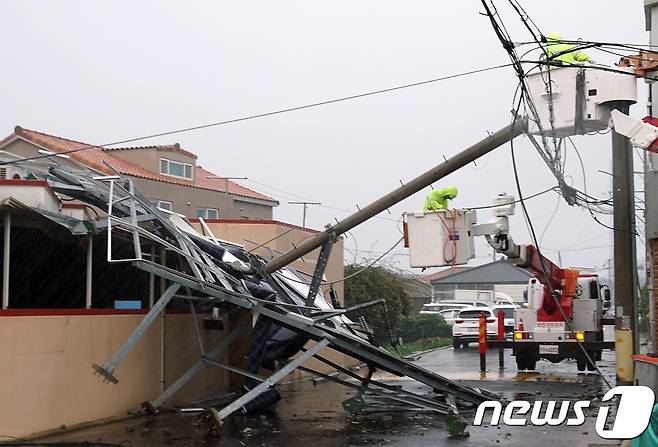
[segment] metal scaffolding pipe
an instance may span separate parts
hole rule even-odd
[[[92,307],[92,282],[93,260],[93,238],[90,234],[87,238],[86,267],[86,279],[85,296],[86,308],[89,309]]]
[[[6,310],[9,306],[9,292],[10,270],[11,227],[11,214],[7,211],[3,217],[4,232],[3,251],[3,261],[2,284],[2,308]]]
[[[391,207],[399,202],[484,155],[525,132],[527,128],[527,118],[518,118],[511,124],[475,144],[419,176],[397,189],[379,199],[313,237],[265,265],[265,272],[271,273],[289,264],[299,258],[322,246],[329,236],[330,232],[340,235]]]

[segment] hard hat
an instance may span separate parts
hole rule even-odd
[[[454,186],[452,184],[441,189],[442,193],[443,196],[450,199],[454,199],[458,194],[458,189]]]
[[[561,36],[560,33],[556,32],[552,32],[547,36],[547,40],[550,41],[557,41],[561,40]]]

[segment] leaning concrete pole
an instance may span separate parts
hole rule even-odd
[[[332,231],[337,235],[342,234],[394,205],[453,172],[470,163],[523,133],[527,130],[527,118],[518,118],[511,124],[473,145],[386,195],[315,236],[305,241],[298,246],[266,264],[265,271],[271,273],[289,264],[299,258],[322,246]]]

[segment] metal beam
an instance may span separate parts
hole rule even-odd
[[[214,359],[231,345],[237,338],[241,336],[248,327],[251,327],[251,319],[236,328],[218,344],[196,363],[184,373],[171,385],[167,388],[154,400],[149,403],[149,407],[156,409],[159,407],[195,376],[203,367],[204,363],[204,359]]]
[[[10,270],[11,235],[11,214],[7,211],[3,217],[4,232],[3,249],[2,296],[2,308],[6,310],[9,306],[9,292]]]
[[[339,309],[334,312],[328,311],[330,312],[325,311],[319,312],[310,316],[317,322],[333,317],[338,316],[364,308],[380,304],[385,303],[385,299],[379,299],[371,301],[367,302],[358,304],[350,307],[349,308]]]
[[[125,343],[110,361],[102,365],[93,364],[92,367],[106,382],[118,383],[118,379],[114,375],[114,371],[119,363],[122,361],[125,356],[141,338],[149,327],[158,316],[158,315],[166,306],[180,288],[180,284],[174,283],[166,290],[130,335]]]
[[[252,373],[241,368],[235,367],[228,365],[207,358],[203,358],[203,362],[212,366],[232,372],[255,380],[261,382],[265,381],[265,378],[257,374]]]
[[[203,340],[201,335],[197,317],[195,304],[191,299],[189,302],[192,320],[193,325],[195,330],[195,333],[200,352],[201,356],[205,356],[205,350]]]
[[[422,396],[412,392],[384,383],[378,381],[370,377],[369,384],[397,394],[409,396],[428,405],[445,405],[442,403],[434,400],[425,396]],[[320,355],[316,355],[314,358],[342,373],[356,380],[363,381],[364,378],[344,367]],[[456,406],[449,404],[445,404],[448,406],[452,406],[454,411],[456,412]],[[373,390],[369,386],[368,390]]]
[[[306,301],[306,306],[312,306],[315,302],[316,297],[330,256],[333,245],[336,239],[336,233],[330,232],[327,240],[323,243],[309,288],[309,292]]]
[[[210,410],[218,424],[222,424],[222,420],[258,396],[291,372],[295,369],[300,366],[321,350],[330,344],[328,340],[321,340],[312,347],[275,372],[264,381],[218,412],[215,408]]]
[[[315,236],[306,240],[294,249],[271,261],[265,266],[265,270],[270,273],[275,271],[289,264],[304,255],[322,246],[332,232],[339,236],[354,227],[373,217],[435,182],[486,154],[523,133],[527,128],[527,118],[518,118],[511,124],[491,135],[424,173],[395,190],[379,199]]]
[[[85,307],[89,310],[92,306],[92,284],[93,262],[93,238],[90,234],[87,238],[86,263],[86,267],[85,298]]]
[[[443,414],[447,414],[451,407],[440,402],[427,402],[422,399],[418,399],[423,396],[413,395],[413,392],[411,396],[396,395],[379,390],[368,388],[366,392],[417,408],[434,411]],[[349,388],[362,392],[362,386],[314,370],[306,367],[300,366],[298,369],[315,375]]]

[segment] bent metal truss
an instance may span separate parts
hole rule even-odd
[[[362,326],[350,320],[346,315],[368,305],[381,305],[382,299],[352,308],[335,308],[325,300],[319,288],[329,254],[335,235],[329,234],[322,246],[314,275],[310,283],[292,267],[266,268],[271,260],[253,254],[234,244],[216,239],[209,230],[200,234],[182,216],[159,209],[133,186],[131,179],[120,175],[108,175],[82,167],[68,167],[55,162],[15,162],[31,178],[46,180],[53,190],[104,212],[92,222],[90,232],[107,239],[107,261],[111,263],[129,263],[134,267],[165,280],[166,288],[116,354],[105,363],[92,365],[95,373],[108,382],[119,384],[120,363],[172,300],[187,302],[194,317],[199,308],[209,309],[215,306],[246,309],[258,318],[252,328],[251,319],[230,332],[216,345],[206,349],[195,318],[195,335],[200,355],[198,361],[146,406],[151,410],[158,409],[204,367],[217,367],[245,377],[244,392],[224,408],[207,408],[218,423],[237,410],[256,411],[279,399],[275,384],[297,368],[357,390],[357,398],[371,397],[377,402],[446,414],[450,410],[458,412],[461,402],[475,404],[498,397],[493,394],[463,385],[397,357],[373,343]],[[246,369],[219,362],[218,357],[249,328],[252,334]],[[323,348],[331,348],[363,362],[368,368],[364,378],[321,355]],[[400,388],[372,377],[377,369],[399,377],[407,377],[427,386],[424,393]],[[345,379],[308,369],[304,364],[311,357],[342,373]],[[165,265],[152,256],[154,249],[168,253],[178,261]],[[131,256],[119,258],[114,256],[113,246],[130,247]],[[258,374],[262,368],[273,371],[267,378]]]

